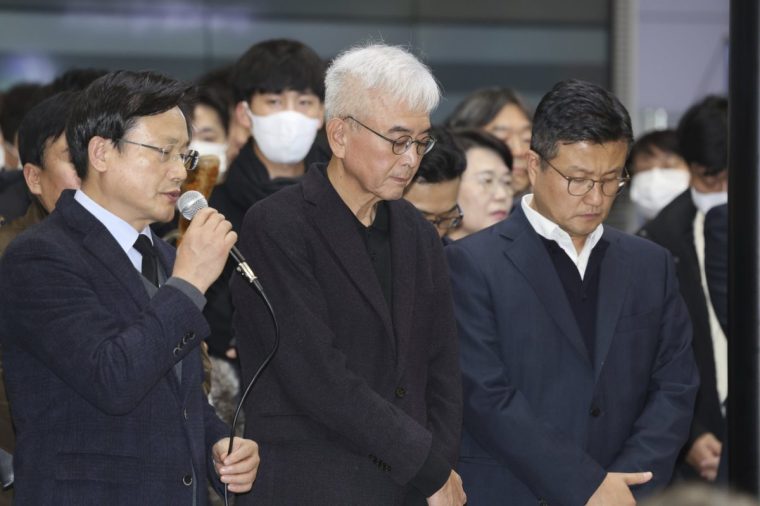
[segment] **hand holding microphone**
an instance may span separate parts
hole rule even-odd
[[[224,237],[214,239],[222,242],[225,246],[223,255],[225,261],[227,253],[232,257],[236,264],[236,271],[241,275],[260,292],[263,290],[256,276],[240,252],[234,245],[237,239],[237,234],[233,231],[230,223],[219,213],[209,207],[205,198],[199,191],[187,191],[181,195],[177,203],[177,207],[184,218],[192,222],[184,236],[183,241],[178,248],[178,252],[174,275],[180,276],[176,272],[180,252],[188,238],[187,234],[193,229],[193,224],[202,219],[201,214],[210,215],[207,221],[220,221],[219,230],[225,232]],[[215,275],[202,291],[203,293],[220,274],[226,262],[222,261],[218,271],[210,270],[206,273]],[[203,264],[196,264],[197,267],[203,270]],[[227,246],[227,241],[231,238],[231,242]],[[197,244],[202,246],[202,242]]]
[[[231,223],[215,210],[207,207],[206,199],[199,192],[191,191],[183,194],[177,202],[178,209],[191,223],[184,235],[183,240],[179,246],[172,275],[187,281],[204,293],[219,276],[224,268],[227,258],[237,239],[237,235],[232,229]]]

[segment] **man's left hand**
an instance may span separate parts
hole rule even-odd
[[[215,469],[222,482],[228,485],[228,491],[236,493],[244,493],[250,490],[255,479],[260,461],[258,445],[252,440],[235,437],[232,454],[227,455],[229,444],[229,438],[223,438],[214,445],[212,450]]]

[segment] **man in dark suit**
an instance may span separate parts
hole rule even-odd
[[[231,492],[249,490],[258,464],[257,446],[251,441],[238,439],[232,453],[227,455],[226,427],[214,414],[201,390],[202,371],[198,344],[209,330],[202,316],[203,293],[220,272],[236,236],[222,216],[210,209],[201,211],[191,225],[178,252],[150,234],[149,223],[171,219],[182,181],[197,162],[196,154],[187,150],[190,132],[185,113],[186,86],[155,73],[114,72],[95,81],[74,103],[66,134],[71,159],[82,182],[81,191],[65,190],[50,217],[17,238],[5,253],[0,268],[0,321],[6,381],[17,437],[14,459],[16,500],[20,504],[80,505],[85,504],[207,504],[205,477],[230,484]]]
[[[691,187],[675,199],[639,231],[639,235],[647,238],[668,249],[676,260],[676,272],[681,293],[686,303],[693,326],[693,347],[701,381],[689,438],[679,461],[678,474],[681,478],[714,481],[717,477],[726,428],[724,408],[728,387],[727,341],[709,298],[705,269],[705,216],[711,208],[727,202],[728,103],[724,97],[709,96],[692,106],[683,116],[678,126],[679,148],[691,171]]]
[[[535,113],[528,170],[534,194],[524,196],[518,211],[507,220],[446,247],[459,329],[464,390],[464,426],[459,469],[473,505],[519,504],[582,505],[632,505],[639,496],[668,483],[677,454],[687,436],[698,380],[690,345],[691,331],[688,315],[677,288],[673,263],[667,251],[653,244],[602,226],[618,191],[627,181],[624,165],[632,139],[629,115],[617,98],[595,84],[572,80],[560,82],[543,98]]]
[[[457,458],[461,419],[461,391],[456,333],[442,247],[435,231],[412,205],[400,198],[417,170],[421,157],[432,148],[429,114],[439,100],[439,90],[429,69],[402,48],[374,45],[346,51],[334,61],[326,76],[327,136],[334,155],[328,164],[313,165],[302,181],[252,206],[241,229],[241,248],[259,274],[279,320],[281,339],[279,351],[253,397],[246,404],[246,436],[257,438],[265,462],[250,495],[240,496],[238,504],[292,505],[297,504],[364,505],[424,504],[461,506],[465,500],[459,476],[452,470]],[[234,321],[245,381],[272,346],[274,331],[263,302],[241,281],[235,277],[230,285],[237,314]]]

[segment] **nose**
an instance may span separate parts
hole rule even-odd
[[[174,181],[184,182],[187,178],[188,173],[183,161],[178,155],[169,160],[170,166],[169,174],[171,179]]]
[[[493,200],[504,201],[509,199],[511,191],[511,187],[497,181],[494,184]]]
[[[421,160],[422,156],[417,153],[417,144],[411,144],[409,148],[401,155],[404,159],[406,164],[411,167],[418,167]]]
[[[514,135],[507,139],[507,144],[513,157],[519,158],[526,155],[529,147],[529,143],[524,142],[522,138],[518,135]]]
[[[603,203],[604,195],[602,192],[602,184],[599,182],[595,182],[592,188],[584,197],[585,202],[591,205],[595,206],[599,206]]]

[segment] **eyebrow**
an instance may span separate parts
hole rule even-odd
[[[397,125],[387,130],[387,133],[403,133],[408,135],[412,135],[412,130],[406,127],[398,125]],[[421,134],[428,135],[432,127],[432,126],[421,132]]]
[[[585,175],[589,175],[593,174],[593,171],[582,167],[574,166],[570,166],[567,170],[579,172]],[[611,174],[617,172],[621,172],[621,173],[625,170],[625,167],[615,168],[609,169],[601,175],[606,175]]]

